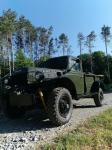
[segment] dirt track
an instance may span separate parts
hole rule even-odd
[[[57,136],[61,133],[62,134],[69,130],[71,130],[77,126],[78,124],[83,123],[86,119],[96,115],[101,112],[111,107],[112,107],[112,95],[111,93],[109,94],[105,94],[105,98],[104,102],[103,107],[98,107],[100,108],[95,107],[93,100],[94,99],[81,99],[81,100],[77,102],[75,101],[76,106],[75,106],[71,120],[69,123],[61,127],[53,127],[49,119],[45,119],[45,116],[41,114],[33,112],[29,114],[26,115],[23,119],[15,120],[10,120],[1,116],[0,117],[0,150],[19,150],[26,149],[28,150],[34,147],[36,143],[37,144],[39,144],[41,142],[48,141]]]

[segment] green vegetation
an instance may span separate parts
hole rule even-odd
[[[34,65],[33,64],[32,60],[31,59],[26,57],[24,54],[23,50],[22,49],[16,53],[16,62],[15,60],[16,67],[24,67],[29,65],[30,66]]]
[[[59,137],[54,140],[54,144],[50,145],[46,145],[40,148],[40,149],[45,150],[97,150],[102,149],[107,150],[112,149],[112,109],[110,109],[95,117],[89,120],[82,125],[66,135],[62,137]]]

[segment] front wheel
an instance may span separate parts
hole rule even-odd
[[[47,105],[49,119],[57,126],[59,126],[67,123],[67,121],[68,123],[71,117],[73,108],[72,99],[70,92],[66,89],[61,87],[60,87],[53,89],[53,90],[48,98]]]
[[[100,87],[98,93],[94,95],[94,101],[97,107],[101,107],[103,102],[104,97],[103,92],[103,91]]]

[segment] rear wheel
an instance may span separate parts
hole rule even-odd
[[[67,89],[61,87],[57,88],[53,89],[53,90],[50,95],[47,102],[48,113],[50,120],[54,123],[52,124],[58,125],[56,126],[62,125],[68,122],[69,122],[69,121],[71,117],[73,108],[72,99],[70,92]]]
[[[100,87],[99,90],[97,94],[95,95],[94,96],[94,101],[97,107],[101,107],[103,102],[104,97],[103,92],[103,91]]]

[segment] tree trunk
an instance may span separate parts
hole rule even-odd
[[[93,65],[92,56],[91,43],[89,41],[89,47],[90,57],[90,61],[91,69],[91,73],[93,73]]]
[[[63,57],[65,54],[65,47],[63,45]]]
[[[107,65],[107,71],[106,71],[108,75],[109,81],[110,79],[110,71],[109,60],[108,55],[107,42],[107,38],[105,36],[105,42],[106,54],[107,60],[106,58],[107,63],[106,61]]]
[[[7,33],[7,46],[8,58],[8,62],[10,77],[12,73],[11,60],[10,55],[11,57],[10,53],[10,49],[9,46],[10,48],[9,44],[8,35]]]
[[[35,42],[35,60],[38,60],[39,58],[39,47],[37,39]]]
[[[33,68],[34,66],[33,52],[32,43],[31,38],[29,33],[29,42],[30,54],[30,59],[31,59],[33,63]]]
[[[82,43],[80,41],[80,66],[81,72],[83,72],[82,63]]]
[[[15,67],[14,60],[14,55],[13,48],[12,39],[12,35],[11,33],[10,40],[10,45],[11,49],[10,47],[11,51],[11,58],[12,66],[12,70],[13,72]]]

